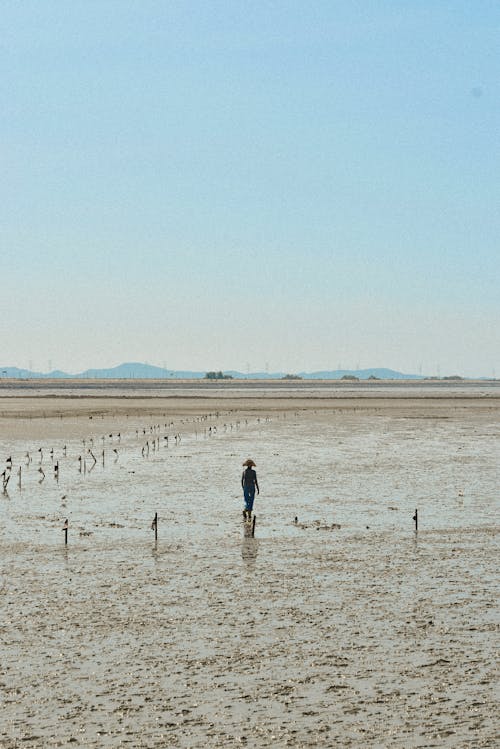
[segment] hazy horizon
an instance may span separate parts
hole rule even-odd
[[[456,4],[341,1],[249,3],[223,0],[211,3],[116,0],[32,3],[23,0],[3,3],[1,158],[2,165],[0,241],[4,275],[1,303],[2,360],[27,369],[81,371],[130,360],[158,362],[170,369],[250,369],[288,372],[386,367],[402,372],[487,377],[500,373],[500,289],[499,78],[500,5],[490,0]]]
[[[69,371],[58,368],[51,368],[46,370],[33,368],[26,370],[32,373],[44,376],[59,372],[70,377],[76,376],[90,372],[107,372],[124,367],[149,367],[167,372],[178,373],[205,373],[222,371],[226,373],[236,373],[245,377],[268,375],[272,376],[288,374],[293,375],[311,375],[319,372],[328,374],[342,372],[348,373],[387,372],[410,377],[435,378],[445,379],[450,377],[457,376],[457,373],[445,372],[403,372],[386,367],[342,368],[329,368],[316,369],[306,368],[292,372],[285,370],[255,369],[241,370],[235,367],[210,369],[206,367],[199,369],[193,369],[185,367],[173,370],[162,365],[149,362],[137,362],[127,361],[106,367],[86,367],[80,370]],[[12,369],[25,370],[25,368],[14,365],[0,366],[0,375],[5,375],[7,370]],[[464,379],[495,379],[495,374],[489,375],[478,375],[470,377]],[[136,379],[142,379],[135,373],[126,377],[132,376]]]

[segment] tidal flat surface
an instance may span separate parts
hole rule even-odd
[[[0,398],[0,457],[12,457],[11,477],[0,500],[0,747],[335,747],[498,747],[498,502],[500,490],[500,401],[495,392],[480,387],[473,396],[455,391],[436,398],[412,390],[411,397],[401,397],[401,390],[360,398],[354,393],[224,393],[136,397],[20,397],[11,394]],[[257,530],[253,539],[242,524],[241,464],[249,455],[256,461],[261,493],[256,500]],[[150,525],[156,511],[159,516],[157,543]],[[416,507],[420,516],[418,534],[412,518]],[[68,546],[62,528],[68,518]]]

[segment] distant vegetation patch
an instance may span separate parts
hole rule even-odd
[[[452,381],[462,381],[465,379],[461,376],[457,375],[446,376],[440,377],[439,375],[436,375],[432,376],[428,376],[422,379],[427,380],[431,380]]]
[[[280,379],[285,380],[302,380],[303,378],[302,376],[295,374],[286,374]]]
[[[233,379],[232,375],[226,374],[225,374],[221,371],[210,371],[206,373],[204,378],[210,380],[229,380]]]

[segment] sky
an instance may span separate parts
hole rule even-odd
[[[0,253],[3,281],[0,296],[0,365],[70,371],[140,360],[174,369],[221,369],[295,371],[384,366],[410,373],[500,377],[500,4],[495,0],[261,0],[160,1],[150,0],[3,0],[0,7]]]

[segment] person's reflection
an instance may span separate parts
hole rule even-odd
[[[242,541],[241,554],[243,560],[248,570],[253,570],[255,566],[258,552],[258,548],[259,542],[256,538],[249,536],[245,536]]]

